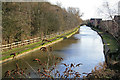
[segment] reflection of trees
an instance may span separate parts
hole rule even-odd
[[[65,48],[69,46],[74,43],[76,43],[80,40],[79,39],[73,36],[69,38],[62,41],[58,43],[53,45],[53,49],[56,50],[64,49]]]

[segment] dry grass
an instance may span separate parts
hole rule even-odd
[[[88,79],[94,79],[92,80],[99,79],[113,79],[120,78],[120,75],[117,74],[120,74],[115,72],[115,71],[108,68],[106,63],[105,62],[103,63],[99,63],[99,65],[98,66],[94,66],[96,67],[91,71],[92,73],[83,78]]]

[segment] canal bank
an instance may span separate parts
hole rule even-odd
[[[102,40],[100,36],[98,35],[96,31],[93,31],[90,27],[86,26],[81,26],[79,32],[72,36],[68,39],[63,40],[58,43],[55,44],[51,46],[53,49],[53,51],[51,53],[63,58],[63,60],[56,64],[55,70],[58,70],[61,75],[61,76],[65,74],[63,73],[66,69],[65,65],[63,65],[64,63],[68,65],[70,65],[67,67],[70,67],[71,63],[75,64],[73,65],[75,66],[71,68],[73,71],[78,72],[81,74],[82,74],[80,77],[82,78],[83,75],[84,75],[86,75],[81,73],[87,73],[91,72],[92,69],[101,62],[104,62],[103,46]],[[27,73],[31,72],[31,78],[41,78],[36,75],[35,75],[33,70],[25,63],[25,61],[28,62],[31,67],[36,70],[41,66],[35,62],[33,60],[37,58],[38,60],[39,58],[42,63],[45,62],[43,58],[41,60],[41,54],[45,54],[43,52],[39,52],[41,51],[39,50],[32,53],[31,53],[21,57],[8,62],[8,63],[2,65],[2,67],[4,67],[2,71],[3,71],[3,75],[7,70],[13,71],[12,70],[16,68],[15,65],[17,62],[19,66],[19,67],[23,69],[25,68],[24,66],[28,67],[27,68],[26,74]],[[78,66],[77,64],[81,64],[81,63],[83,64]],[[73,77],[71,76],[71,78],[75,78]],[[24,60],[24,61],[22,60],[23,58]],[[43,70],[42,67],[41,69]]]
[[[91,28],[94,30],[101,36],[104,46],[104,54],[106,59],[106,63],[109,65],[110,64],[114,64],[117,62],[113,61],[111,63],[111,61],[112,59],[115,60],[117,61],[118,60],[116,56],[116,60],[115,57],[113,56],[116,55],[116,53],[118,53],[119,46],[118,43],[112,35],[108,33],[102,31],[102,30],[95,28]],[[111,58],[111,60],[107,58]],[[114,57],[114,59],[113,58],[113,57]]]
[[[87,75],[86,78],[91,79],[106,79],[115,80],[119,80],[120,78],[120,63],[119,59],[120,61],[119,49],[120,45],[119,47],[118,43],[110,33],[107,33],[99,29],[95,28],[92,27],[93,30],[95,31],[101,36],[103,44],[104,44],[104,50],[105,62],[107,63],[99,64],[99,67],[97,66],[93,69],[91,75]]]
[[[52,38],[52,41],[50,42],[45,43],[44,45],[40,45],[33,48],[22,51],[18,53],[17,54],[15,57],[16,58],[23,56],[31,52],[33,52],[40,49],[42,47],[47,47],[54,44],[59,42],[65,39],[70,37],[75,34],[79,31],[79,27],[75,28],[74,30],[64,34],[56,36],[57,37]],[[0,64],[7,62],[13,59],[13,56],[12,58],[9,54],[9,56],[5,58],[5,59],[0,61]]]

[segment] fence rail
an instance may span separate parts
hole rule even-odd
[[[2,51],[9,50],[13,49],[14,48],[20,47],[30,44],[38,42],[43,39],[39,38],[41,37],[38,37],[31,39],[17,42],[14,42],[10,44],[2,45],[0,47]],[[66,33],[67,33],[73,30],[72,28],[71,30],[62,32],[58,32],[54,34],[46,35],[42,38],[44,38],[48,39],[56,36],[56,35],[60,35]]]

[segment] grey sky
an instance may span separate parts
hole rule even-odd
[[[82,13],[83,11],[84,15],[82,18],[83,19],[97,18],[101,17],[98,13],[98,8],[100,8],[104,2],[108,1],[111,5],[112,6],[116,6],[118,1],[120,0],[47,0],[53,4],[56,4],[58,2],[62,4],[62,7],[66,7],[64,8],[71,7],[78,7],[81,11]]]

